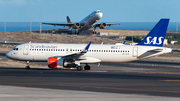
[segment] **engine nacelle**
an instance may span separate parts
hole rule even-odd
[[[48,67],[51,68],[60,68],[67,67],[68,63],[66,60],[66,59],[59,57],[49,57],[48,60]]]
[[[71,34],[79,34],[79,29],[71,29]]]
[[[104,29],[107,25],[106,23],[101,23],[99,27],[100,29]]]
[[[74,29],[78,29],[80,27],[80,23],[76,23],[71,27]]]

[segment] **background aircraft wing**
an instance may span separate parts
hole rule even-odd
[[[45,24],[57,26],[73,26],[75,24],[71,23],[43,23],[41,24]]]

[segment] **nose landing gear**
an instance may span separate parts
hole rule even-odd
[[[26,65],[25,69],[28,70],[30,69],[29,62],[28,60],[27,62],[27,67]]]

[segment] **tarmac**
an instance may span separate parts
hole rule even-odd
[[[96,64],[91,64],[91,70],[87,71],[82,71],[58,69],[53,69],[37,67],[33,67],[29,70],[25,70],[24,67],[0,66],[0,100],[3,101],[33,101],[44,101],[48,100],[57,101],[57,100],[78,101],[84,100],[89,101],[95,100],[102,101],[116,101],[118,100],[127,101],[131,100],[136,101],[155,101],[159,101],[180,100],[180,68],[179,66],[180,62],[176,61],[170,61],[154,60],[148,59],[139,61],[126,63],[119,63],[113,64],[103,63],[99,66]],[[0,54],[0,58],[6,59],[3,54]],[[42,63],[38,63],[39,64],[45,65],[48,63]]]

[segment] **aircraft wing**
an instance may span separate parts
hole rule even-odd
[[[106,25],[110,27],[112,25],[120,25],[120,23],[106,23]],[[97,23],[93,25],[95,26],[93,27],[101,27],[99,26],[103,23]]]
[[[86,53],[87,53],[88,50],[90,46],[91,42],[89,42],[89,44],[84,48],[85,49],[80,52],[67,55],[63,56],[64,58],[73,59],[78,59],[78,58]]]
[[[45,24],[57,26],[73,26],[75,24],[71,23],[43,23],[41,24]]]

